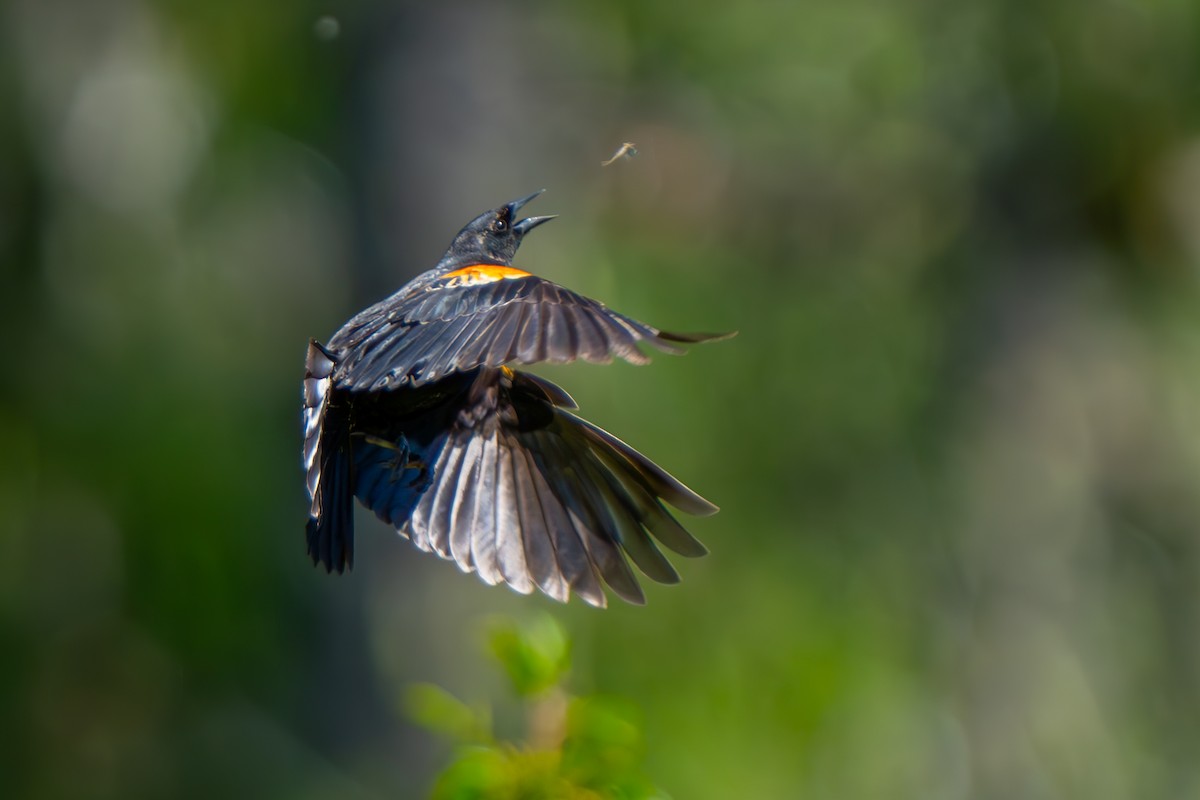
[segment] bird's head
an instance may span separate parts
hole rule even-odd
[[[446,255],[451,261],[476,260],[509,265],[525,234],[540,224],[555,218],[554,216],[540,216],[518,219],[518,212],[526,204],[541,194],[544,189],[481,214],[465,226],[455,237]]]

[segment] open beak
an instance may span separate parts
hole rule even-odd
[[[556,218],[557,215],[547,215],[527,218],[523,219],[516,223],[513,227],[514,232],[519,236],[523,236],[531,230],[541,224]]]
[[[544,188],[524,197],[512,201],[506,205],[510,214],[510,218],[515,217],[521,208],[544,192]]]
[[[555,218],[555,215],[533,217],[522,219],[513,225],[513,231],[519,236],[523,236],[538,225]],[[520,209],[545,191],[544,189],[508,203],[506,207],[510,214],[510,218],[515,217]]]

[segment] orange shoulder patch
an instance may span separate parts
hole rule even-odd
[[[513,279],[529,276],[531,273],[516,268],[491,264],[474,264],[450,272],[441,277],[447,282],[442,284],[443,288],[451,288],[459,286],[468,286],[495,282],[506,279]]]

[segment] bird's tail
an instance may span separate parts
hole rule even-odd
[[[331,377],[337,361],[317,340],[310,340],[306,360],[306,372],[303,386],[304,458],[307,488],[311,500],[310,515],[306,528],[308,553],[315,564],[324,565],[327,571],[342,572],[353,564],[353,467],[350,442],[350,421],[347,409],[336,401]]]

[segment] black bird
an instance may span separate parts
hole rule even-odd
[[[675,583],[680,578],[649,535],[681,555],[698,557],[708,551],[667,512],[662,501],[692,515],[709,515],[717,508],[619,439],[571,413],[578,406],[556,384],[506,365],[580,360],[609,363],[615,355],[638,365],[650,361],[637,347],[643,343],[669,353],[683,353],[679,344],[721,339],[721,335],[669,334],[615,312],[601,304],[510,265],[524,235],[553,216],[516,219],[519,210],[541,191],[481,214],[461,230],[436,266],[346,322],[326,346],[310,339],[304,384],[304,459],[311,505],[306,544],[314,563],[340,573],[353,564],[353,497],[423,550],[435,553],[491,584],[503,582],[525,594],[536,588],[563,602],[572,590],[594,607],[606,605],[601,578],[624,600],[642,604],[645,598],[625,556],[656,582]]]

